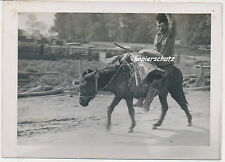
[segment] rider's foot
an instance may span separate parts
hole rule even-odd
[[[138,100],[134,105],[133,103],[133,107],[143,107],[143,99],[138,99]]]

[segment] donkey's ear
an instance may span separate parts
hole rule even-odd
[[[82,73],[82,78],[88,73],[86,71]]]
[[[99,73],[96,69],[94,72],[94,74],[95,74],[98,79],[99,77]]]
[[[94,71],[92,69],[88,69],[88,73],[90,73]]]

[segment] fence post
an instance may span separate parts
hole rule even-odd
[[[179,49],[177,56],[177,58],[176,63],[179,64],[180,62],[180,55],[181,51]]]
[[[203,62],[200,62],[200,72],[197,78],[196,85],[196,87],[205,86],[206,85],[205,74],[204,67],[203,66]]]
[[[78,66],[79,72],[79,78],[82,78],[82,61],[83,60],[79,59],[79,68]]]

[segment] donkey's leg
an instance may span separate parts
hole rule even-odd
[[[133,128],[134,128],[136,124],[134,115],[135,113],[135,111],[133,107],[133,98],[129,98],[125,99],[127,104],[129,113],[131,120],[132,124],[131,122],[131,125],[129,129],[129,133],[132,133],[133,132]]]
[[[174,98],[181,108],[185,113],[187,117],[188,121],[188,126],[191,126],[192,118],[191,114],[190,113],[188,108],[186,99],[183,91],[183,87],[181,86],[176,88],[175,88],[170,91],[172,97]]]
[[[161,105],[161,112],[160,119],[156,122],[158,123],[153,124],[153,129],[156,129],[159,125],[160,127],[163,121],[165,116],[168,109],[167,96],[168,92],[162,95],[159,95],[159,97]]]
[[[190,113],[187,105],[185,106],[180,107],[182,108],[182,109],[185,113],[187,117],[188,121],[188,126],[191,126],[192,124],[192,117]]]
[[[109,106],[107,110],[107,130],[110,130],[111,122],[111,115],[115,107],[116,106],[117,106],[121,99],[122,98],[120,98],[116,96],[114,96],[113,100]]]

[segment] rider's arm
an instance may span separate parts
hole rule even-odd
[[[170,14],[166,14],[168,21],[168,26],[169,32],[172,37],[175,37],[176,33],[176,22],[174,17]]]
[[[161,55],[159,52],[153,49],[144,49],[138,52],[139,53],[143,55],[143,56],[152,57],[160,57]]]
[[[162,34],[160,34],[157,30],[157,32],[154,39],[154,50],[159,51],[160,49],[160,45],[161,47],[160,43],[160,39],[162,39]]]

